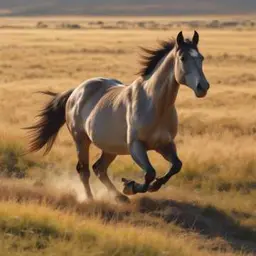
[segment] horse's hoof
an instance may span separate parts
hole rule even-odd
[[[161,179],[156,179],[150,186],[149,184],[148,192],[155,192],[159,190],[163,184],[160,180]]]
[[[122,194],[118,194],[120,195],[116,195],[115,200],[118,202],[122,203],[126,203],[126,204],[130,203],[130,199],[126,196]]]
[[[124,182],[124,186],[123,193],[126,195],[133,195],[137,193],[134,191],[134,183],[135,183],[134,181],[130,181],[124,178],[123,177],[122,182]]]

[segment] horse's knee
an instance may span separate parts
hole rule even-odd
[[[81,173],[83,169],[83,166],[79,161],[76,166],[76,169],[79,174]]]
[[[103,172],[102,167],[102,162],[100,158],[99,160],[94,163],[92,167],[92,168],[94,172],[97,177],[101,177]]]

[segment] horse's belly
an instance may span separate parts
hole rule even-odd
[[[109,129],[103,130],[99,129],[95,132],[94,132],[90,139],[91,139],[94,144],[99,148],[106,152],[115,154],[119,155],[128,154],[128,149],[126,139],[126,135],[125,133],[121,134],[120,131],[118,131],[114,129]]]
[[[106,152],[116,154],[128,154],[127,139],[127,128],[125,120],[125,115],[112,115],[105,112],[102,112],[88,119],[86,125],[86,130],[89,137],[92,142],[99,148]]]

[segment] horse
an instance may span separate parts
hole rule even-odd
[[[45,148],[44,155],[51,150],[60,129],[65,123],[73,139],[76,146],[78,160],[76,168],[84,187],[88,199],[94,199],[89,182],[90,175],[89,162],[89,148],[92,143],[101,150],[101,155],[92,167],[95,174],[110,192],[114,193],[116,199],[121,201],[128,202],[131,195],[148,192],[157,192],[174,175],[181,171],[183,161],[179,159],[175,143],[175,138],[178,131],[178,119],[175,104],[180,85],[184,85],[192,89],[196,97],[201,98],[205,97],[210,86],[203,72],[203,56],[198,49],[199,37],[198,31],[194,31],[192,39],[185,39],[181,30],[175,38],[160,42],[159,48],[155,49],[142,48],[143,53],[142,60],[142,68],[139,72],[136,80],[129,85],[125,85],[116,79],[97,77],[85,81],[75,88],[61,93],[56,93],[49,91],[40,92],[52,97],[39,114],[39,118],[34,125],[27,127],[29,139],[29,152],[34,152]],[[133,180],[122,179],[124,187],[122,193],[114,186],[107,173],[108,168],[117,155],[130,155],[134,162],[144,171],[144,183],[139,183]],[[170,163],[170,168],[163,177],[156,178],[156,172],[150,162],[147,154],[149,150],[154,150]]]

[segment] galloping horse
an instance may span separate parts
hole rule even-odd
[[[78,160],[76,168],[82,181],[88,198],[93,198],[89,182],[90,173],[89,166],[89,149],[91,142],[103,151],[101,155],[92,168],[97,176],[110,192],[114,192],[117,199],[125,201],[130,200],[124,194],[129,195],[141,193],[158,191],[170,178],[181,170],[182,162],[178,157],[174,139],[177,133],[178,122],[175,104],[180,84],[185,85],[192,89],[198,98],[206,96],[209,86],[202,69],[203,57],[198,49],[199,35],[195,30],[192,40],[184,39],[182,32],[177,35],[176,39],[162,42],[158,50],[141,49],[147,54],[143,57],[143,67],[138,78],[130,85],[123,85],[119,80],[104,78],[95,78],[85,81],[76,88],[58,94],[49,91],[41,92],[52,97],[51,101],[43,108],[39,115],[39,119],[36,124],[28,128],[30,132],[30,152],[37,151],[45,147],[45,153],[49,152],[61,127],[66,123],[76,145]],[[143,184],[123,178],[124,187],[123,194],[116,189],[107,174],[108,167],[113,162],[117,155],[129,155],[146,174]],[[171,163],[169,171],[162,177],[156,179],[156,173],[149,160],[147,154],[148,150],[155,150]]]

